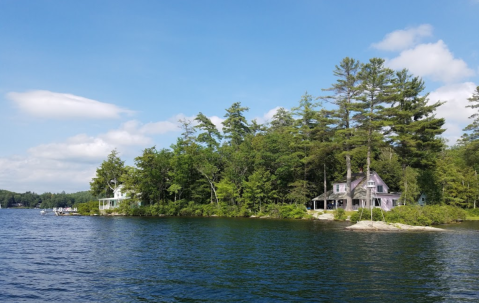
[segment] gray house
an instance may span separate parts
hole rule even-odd
[[[339,182],[333,183],[333,189],[326,193],[326,205],[324,205],[325,193],[312,199],[311,208],[314,209],[328,209],[345,208],[346,204],[346,179],[344,179]],[[381,207],[382,209],[387,211],[396,206],[401,193],[397,193],[389,192],[389,188],[387,185],[375,171],[372,171],[370,175],[371,180],[375,182],[375,188],[372,189],[372,198],[374,207]],[[366,191],[367,182],[365,172],[352,174],[351,183],[351,188],[353,200],[353,210],[356,210],[361,207],[365,207],[366,203]]]

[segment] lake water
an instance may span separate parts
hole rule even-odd
[[[479,221],[445,226],[449,232],[356,232],[344,230],[347,223],[311,221],[210,218],[72,217],[41,216],[39,210],[0,209],[0,302],[7,302],[211,302],[281,302],[304,301],[345,302],[479,302]]]

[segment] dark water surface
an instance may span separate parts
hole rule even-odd
[[[208,218],[69,217],[41,216],[38,210],[22,210],[0,209],[0,302],[202,302],[220,301],[265,302],[320,301],[325,302],[479,302],[479,222],[468,222],[444,227],[450,231],[441,233],[423,232],[355,232],[343,230],[347,223],[308,221]]]

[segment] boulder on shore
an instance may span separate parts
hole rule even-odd
[[[322,220],[334,220],[334,214],[330,213],[313,212],[309,212],[315,219]]]
[[[414,226],[398,223],[387,223],[383,221],[360,221],[355,224],[347,227],[345,229],[354,230],[360,230],[383,231],[445,231],[444,229],[426,226]]]

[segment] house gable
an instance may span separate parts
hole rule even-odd
[[[365,174],[363,173],[356,173],[351,175],[351,190],[354,190],[357,185],[365,178]],[[344,179],[339,182],[333,183],[333,192],[336,194],[341,193],[345,193],[346,191],[346,179]]]

